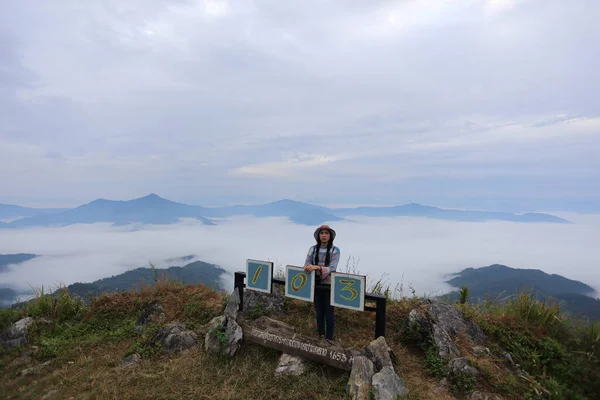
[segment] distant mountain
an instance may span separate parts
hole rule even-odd
[[[0,254],[0,273],[7,269],[7,266],[13,264],[18,264],[29,260],[38,256],[34,254],[18,253],[20,254]]]
[[[286,217],[296,224],[308,225],[312,225],[343,220],[344,219],[332,214],[328,208],[287,199],[283,199],[278,201],[261,205],[245,206],[231,206],[207,208],[205,216],[224,218],[239,215],[246,215],[258,217]]]
[[[5,307],[9,306],[18,295],[18,294],[14,289],[6,287],[0,287],[0,307]]]
[[[124,225],[133,223],[156,224],[168,224],[177,223],[180,218],[194,218],[201,221],[207,225],[215,225],[212,221],[202,216],[204,207],[191,206],[166,200],[154,194],[149,195],[138,199],[127,201],[116,201],[99,199],[73,209],[56,213],[41,215],[17,220],[7,224],[12,227],[18,228],[36,226],[63,226],[80,223],[89,223],[108,222],[117,225]]]
[[[217,207],[206,207],[183,204],[171,201],[154,194],[128,201],[118,201],[99,199],[76,208],[24,218],[0,226],[6,228],[18,228],[36,226],[62,226],[79,223],[109,222],[115,225],[140,224],[169,224],[176,223],[182,218],[195,218],[210,226],[215,222],[207,218],[224,218],[241,215],[248,215],[258,217],[286,217],[294,223],[313,226],[318,224],[345,220],[349,216],[392,217],[403,216],[477,222],[489,220],[497,220],[522,222],[569,223],[569,221],[552,215],[537,213],[515,214],[508,213],[444,209],[416,204],[388,207],[331,208],[286,199],[261,205],[244,205]]]
[[[194,255],[186,255],[186,256],[171,258],[170,258],[164,261],[173,265],[179,265],[182,263],[187,263],[197,257]]]
[[[127,271],[122,274],[105,278],[89,283],[76,283],[66,286],[70,293],[77,294],[86,300],[90,294],[96,296],[108,292],[114,292],[125,291],[138,288],[142,285],[148,285],[150,286],[154,284],[155,273],[160,277],[169,278],[185,284],[203,284],[215,290],[222,290],[221,275],[227,272],[219,266],[199,261],[188,264],[182,267],[174,266],[164,269],[143,267]]]
[[[340,208],[329,210],[334,214],[340,216],[363,215],[361,216],[380,217],[400,216],[421,217],[468,222],[480,222],[488,220],[498,220],[516,222],[538,222],[561,223],[569,223],[569,221],[552,215],[539,213],[513,214],[509,213],[461,210],[443,209],[436,207],[420,205],[421,204],[412,203],[407,205],[386,207],[368,207],[346,208]]]
[[[34,254],[18,253],[20,254],[0,254],[0,273],[5,272],[8,268],[9,265],[13,265],[22,263],[37,257],[39,256]],[[21,294],[12,288],[8,287],[3,287],[0,282],[0,307],[6,306],[10,304],[13,300]]]
[[[301,213],[291,215],[289,218],[291,221],[297,224],[308,225],[312,226],[321,224],[325,222],[332,222],[344,220],[344,218],[338,217],[324,211],[317,209],[313,209],[313,210],[301,212]]]
[[[543,301],[547,299],[556,301],[572,314],[583,315],[600,320],[600,300],[590,297],[596,295],[595,290],[590,286],[580,281],[572,280],[556,274],[549,274],[537,269],[518,269],[496,264],[480,268],[468,268],[456,274],[451,274],[452,278],[445,282],[456,288],[467,286],[469,291],[469,300],[473,302],[479,302],[487,298],[501,300],[513,297],[519,292],[526,292],[534,294],[536,298]],[[457,291],[447,297],[457,298]]]
[[[23,207],[15,205],[3,204],[0,203],[0,218],[4,219],[5,218],[28,217],[45,214],[55,213],[67,210],[66,209],[58,208],[35,208]]]

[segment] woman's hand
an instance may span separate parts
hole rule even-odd
[[[319,266],[314,265],[307,263],[304,267],[304,271],[308,273],[312,273],[311,272],[319,269]]]

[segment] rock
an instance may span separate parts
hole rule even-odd
[[[305,369],[305,363],[303,359],[299,357],[283,353],[280,358],[279,364],[275,371],[275,375],[278,376],[289,375],[298,376],[304,373]]]
[[[424,310],[415,308],[409,314],[409,325],[411,329],[416,329],[424,335],[430,338],[435,346],[440,356],[449,356],[453,358],[460,356],[460,352],[451,339],[458,334],[465,334],[473,343],[484,343],[486,340],[486,336],[478,325],[472,321],[465,321],[460,312],[454,306],[442,302],[429,300],[424,307]]]
[[[215,317],[210,321],[208,326],[208,330],[205,336],[205,350],[210,353],[215,354],[220,353],[223,345],[224,337],[220,336],[222,331],[223,335],[226,329],[227,318],[223,315]]]
[[[516,363],[515,368],[516,366],[515,371],[517,375],[528,376],[529,376],[529,373],[526,371],[522,369],[521,369],[519,364],[517,364]]]
[[[502,354],[504,358],[508,361],[509,361],[510,364],[514,366],[515,364],[513,359],[510,353],[509,352],[505,352]]]
[[[119,368],[129,368],[135,366],[141,359],[140,355],[136,353],[134,353],[130,355],[126,357],[125,357],[119,366]]]
[[[153,342],[160,342],[162,346],[166,351],[173,352],[179,352],[190,348],[197,344],[197,335],[193,331],[186,329],[185,325],[179,322],[175,322],[167,325],[160,329],[154,337]]]
[[[370,398],[371,383],[374,373],[374,365],[372,361],[365,356],[355,356],[350,377],[348,381],[347,388],[348,392],[353,400],[369,400]]]
[[[450,372],[455,375],[460,374],[475,376],[479,374],[479,372],[476,368],[472,367],[468,359],[466,358],[457,358],[452,360],[449,364]]]
[[[407,395],[409,391],[401,379],[394,371],[392,367],[387,366],[382,368],[382,370],[374,375],[372,379],[372,385],[374,389],[375,400],[395,400],[399,397]]]
[[[210,321],[205,339],[205,350],[210,353],[215,354],[221,354],[232,357],[237,352],[241,345],[241,341],[243,337],[242,329],[235,320],[222,315],[214,318]]]
[[[47,400],[52,398],[59,392],[56,390],[50,390],[40,398],[42,399],[40,400]]]
[[[262,316],[253,321],[252,325],[259,329],[270,332],[279,334],[283,336],[293,336],[295,333],[295,327],[278,320],[273,319],[266,316]]]
[[[492,394],[484,393],[478,391],[474,391],[469,397],[470,400],[502,400],[504,399],[500,396],[496,394]]]
[[[257,313],[263,315],[282,314],[284,309],[284,302],[285,296],[283,290],[275,286],[270,294],[247,289],[244,290],[243,303],[243,312],[244,316],[249,316]]]
[[[490,356],[491,354],[490,350],[486,347],[482,346],[476,346],[472,348],[473,354],[477,356],[478,357]]]
[[[135,326],[135,330],[140,334],[143,330],[144,326],[151,322],[156,323],[161,323],[165,320],[165,315],[163,311],[163,308],[157,300],[153,300],[144,307],[141,312],[136,321]]]
[[[36,354],[39,350],[40,349],[36,346],[32,346],[17,358],[12,361],[10,365],[13,366],[17,366],[26,364],[32,361],[32,356]]]
[[[48,365],[52,362],[50,361],[46,361],[45,363],[32,367],[24,369],[25,370],[20,371],[19,375],[22,377],[30,375],[33,375],[38,373]]]
[[[241,346],[241,342],[243,337],[243,332],[241,327],[236,321],[232,319],[228,319],[226,329],[227,341],[227,345],[225,349],[225,353],[230,357],[232,357],[238,351]]]
[[[240,302],[239,293],[240,292],[236,289],[235,288],[229,298],[228,303],[224,312],[224,315],[228,318],[232,318],[230,319],[237,320],[238,315]]]
[[[360,356],[364,356],[366,355],[364,350],[361,350],[363,351],[353,348],[348,349],[350,350],[351,355],[355,357]]]
[[[30,317],[26,317],[16,322],[10,327],[6,330],[0,334],[0,347],[7,349],[15,348],[21,345],[27,345],[28,328],[34,323],[34,319]]]
[[[381,336],[371,342],[365,349],[365,353],[369,359],[373,362],[376,371],[380,371],[384,367],[388,366],[393,368],[392,360],[393,354],[392,349],[388,346],[385,337]]]

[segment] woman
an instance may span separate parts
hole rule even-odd
[[[314,237],[317,243],[310,247],[305,261],[304,270],[308,273],[315,271],[315,279],[316,283],[331,284],[331,272],[336,271],[340,256],[340,249],[332,244],[337,233],[327,225],[321,225],[314,233]],[[330,291],[316,289],[314,295],[314,303],[315,307],[317,328],[319,337],[325,336],[326,339],[333,340],[335,319],[334,318],[334,310],[330,303]]]

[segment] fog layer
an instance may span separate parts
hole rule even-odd
[[[600,216],[567,215],[576,224],[531,224],[503,222],[468,223],[415,218],[354,218],[354,222],[340,222],[333,226],[337,231],[336,245],[340,247],[342,255],[338,271],[351,271],[367,275],[368,287],[382,277],[394,288],[401,285],[405,295],[410,295],[412,286],[418,294],[437,295],[448,292],[451,288],[443,283],[445,275],[470,267],[479,267],[497,263],[517,268],[532,268],[582,281],[600,291],[600,256],[595,245],[600,234]],[[216,264],[231,272],[245,269],[245,260],[249,258],[274,261],[277,266],[302,265],[309,247],[313,244],[313,227],[295,225],[282,218],[236,218],[221,221],[215,226],[204,226],[189,220],[176,225],[142,227],[137,230],[127,227],[112,227],[107,224],[77,225],[60,228],[42,228],[0,231],[0,254],[21,253],[34,253],[42,256],[25,263],[11,266],[7,272],[0,274],[0,285],[27,291],[33,287],[86,282],[121,273],[129,269],[148,265],[150,260],[158,267],[170,266],[166,259],[192,254],[199,260]],[[232,277],[228,276],[225,283],[231,288]]]

